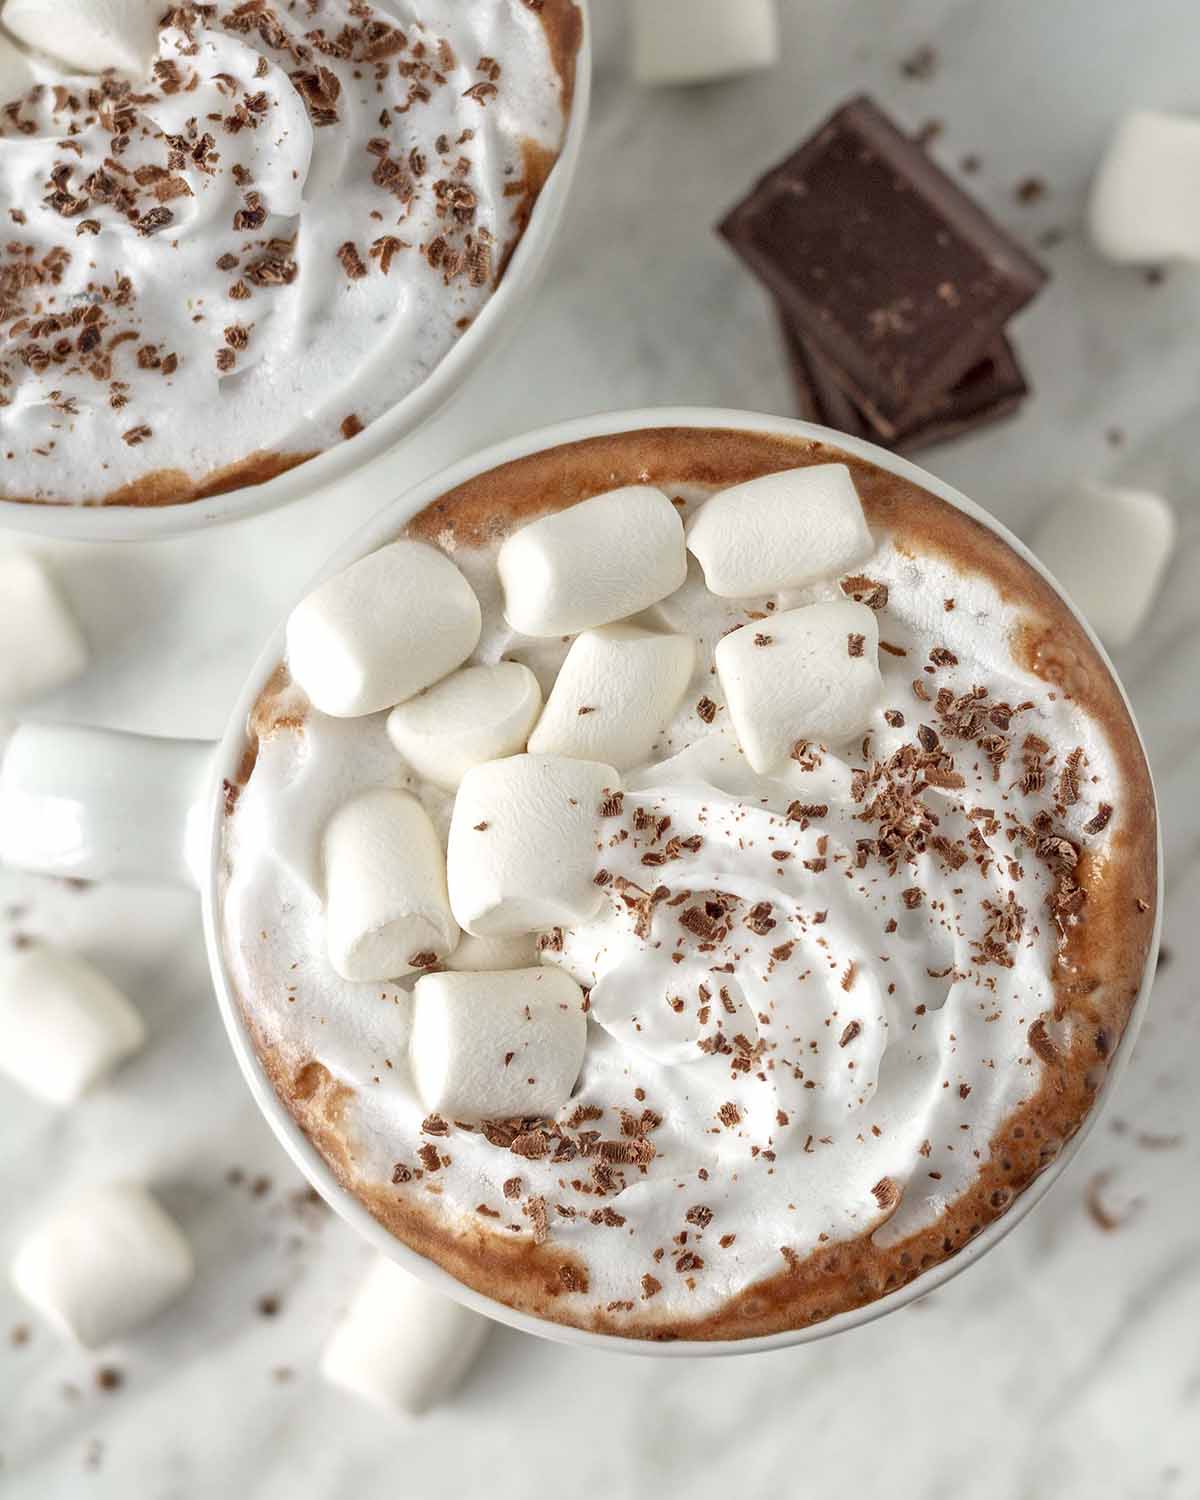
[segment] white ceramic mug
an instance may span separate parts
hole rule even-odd
[[[235,780],[245,745],[247,715],[284,654],[283,625],[271,637],[246,682],[220,744],[160,739],[85,728],[25,724],[13,736],[0,767],[0,862],[50,874],[96,878],[156,878],[193,884],[201,891],[208,958],[224,1023],[250,1090],[284,1147],[320,1195],[379,1250],[431,1285],[476,1310],[522,1330],[571,1344],[666,1357],[744,1353],[803,1343],[860,1325],[921,1297],[969,1266],[1015,1227],[1072,1159],[1126,1066],[1148,1001],[1161,929],[1161,893],[1152,944],[1138,997],[1100,1095],[1083,1126],[1049,1167],[1017,1197],[1012,1207],[957,1253],[891,1294],[815,1325],[738,1341],[638,1341],[569,1327],[513,1310],[468,1288],[396,1239],[341,1185],[277,1096],[258,1061],[228,974],[220,937],[217,879],[224,817],[224,783]],[[505,441],[430,478],[386,507],[331,560],[320,576],[325,579],[391,539],[411,518],[440,496],[489,469],[547,448],[613,433],[660,427],[729,428],[829,443],[921,486],[990,528],[1052,585],[1053,580],[1024,545],[966,497],[907,461],[863,441],[811,424],[726,410],[685,408],[635,411],[583,418]],[[1162,888],[1161,836],[1158,849],[1158,887]],[[1112,668],[1100,644],[1088,631],[1102,658]]]
[[[139,541],[156,539],[262,513],[320,491],[356,473],[399,444],[451,401],[477,366],[512,331],[538,283],[562,220],[581,152],[590,101],[592,48],[589,0],[576,0],[583,18],[573,98],[560,153],[544,185],[499,285],[474,321],[425,380],[348,442],[341,442],[312,459],[262,484],[245,486],[211,498],[164,506],[96,506],[23,503],[0,498],[0,527],[64,540]]]

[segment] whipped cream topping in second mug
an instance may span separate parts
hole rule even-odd
[[[571,102],[581,16],[570,0],[491,0],[465,5],[452,0],[322,0],[322,5],[219,0],[166,7],[143,77],[80,76],[42,57],[30,61],[32,87],[0,109],[0,207],[7,233],[0,254],[0,416],[4,430],[0,493],[7,500],[168,505],[264,480],[351,437],[420,384],[472,323],[498,284],[562,143]]]

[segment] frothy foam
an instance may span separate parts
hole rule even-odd
[[[545,18],[521,3],[462,5],[450,0],[394,0],[372,7],[348,0],[254,6],[219,0],[216,5],[170,11],[150,77],[131,84],[55,73],[39,62],[39,86],[0,112],[0,209],[8,231],[0,262],[0,325],[8,336],[0,365],[5,498],[66,500],[191,498],[200,484],[252,455],[274,454],[284,464],[351,436],[427,378],[490,297],[564,131],[564,91]]]

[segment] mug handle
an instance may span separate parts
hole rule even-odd
[[[91,727],[27,723],[15,730],[0,759],[0,864],[59,877],[157,881],[200,888],[207,864],[206,836],[216,744],[203,741],[157,738]]]

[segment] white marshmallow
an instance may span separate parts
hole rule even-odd
[[[878,626],[873,610],[851,601],[836,601],[781,612],[725,636],[717,645],[715,659],[726,702],[742,749],[755,772],[768,772],[785,762],[797,740],[808,739],[835,746],[864,730],[881,697],[882,685],[878,664]],[[861,636],[861,655],[850,655],[852,637]]]
[[[0,31],[0,105],[20,98],[37,82],[37,74],[29,58]]]
[[[870,556],[874,546],[849,469],[842,463],[803,467],[766,475],[712,495],[697,511],[687,529],[687,546],[701,563],[708,591],[723,597],[745,597],[805,586],[844,574]]]
[[[79,627],[49,575],[35,557],[19,552],[0,553],[0,705],[9,705],[47,694],[80,675],[88,664],[88,648]]]
[[[645,762],[660,731],[671,721],[695,668],[696,646],[690,636],[657,633],[629,625],[615,625],[579,634],[568,652],[541,717],[529,740],[530,752],[555,754],[608,763],[623,771]]]
[[[158,50],[159,20],[166,8],[160,0],[8,0],[3,9],[3,23],[16,39],[83,73],[96,75],[110,68],[136,79],[147,75]]]
[[[632,23],[634,76],[642,83],[667,84],[699,82],[775,65],[779,56],[779,31],[775,0],[633,0]]]
[[[1200,119],[1148,111],[1130,113],[1118,123],[1092,184],[1087,217],[1092,242],[1101,254],[1117,262],[1150,263],[1173,259],[1200,260]]]
[[[536,936],[531,933],[510,937],[480,937],[464,932],[458,945],[446,961],[446,967],[455,971],[471,972],[508,970],[532,967],[539,962]]]
[[[1064,497],[1044,518],[1031,546],[1107,646],[1121,647],[1135,636],[1152,603],[1169,560],[1177,530],[1175,516],[1164,500],[1154,493],[1085,483]]]
[[[660,490],[647,486],[629,486],[597,496],[530,523],[510,536],[501,547],[497,563],[505,598],[504,615],[515,630],[531,636],[567,635],[633,615],[675,591],[685,581],[687,564],[682,523],[673,505]]]
[[[593,883],[598,862],[597,831],[599,808],[606,793],[620,788],[619,774],[609,765],[548,755],[524,754],[472,768],[463,778],[453,810],[448,845],[448,879],[451,907],[460,926],[479,937],[510,936],[565,925],[590,917],[601,903],[602,891]]]
[[[538,680],[526,666],[515,662],[502,662],[496,665],[466,667],[394,709],[386,724],[392,742],[415,772],[440,786],[454,790],[470,767],[523,750],[543,703]]]
[[[442,846],[428,813],[414,795],[385,786],[361,794],[342,806],[327,825],[323,841],[326,888],[326,934],[329,962],[343,978],[359,982],[395,979],[429,965],[429,955],[440,962],[456,945],[460,932],[450,911]]]
[[[392,707],[426,688],[459,666],[476,646],[481,630],[481,612],[476,596],[459,570],[439,550],[419,542],[399,541],[371,553],[321,585],[294,610],[287,625],[287,654],[290,673],[320,711],[338,717],[356,717]]]
[[[429,1287],[386,1258],[377,1258],[323,1351],[320,1370],[326,1380],[386,1411],[417,1416],[444,1402],[456,1389],[474,1363],[492,1325],[488,1319]]]
[[[13,953],[0,964],[0,1069],[36,1096],[56,1105],[72,1104],[96,1082],[144,1046],[145,1028],[140,1015],[108,979],[80,956],[40,945]]]
[[[423,1106],[447,1118],[467,1120],[552,1116],[569,1099],[584,1061],[587,1027],[581,988],[563,969],[548,965],[514,971],[428,974],[416,982],[409,1056],[415,1084]]]
[[[11,1271],[16,1289],[59,1330],[87,1348],[99,1348],[155,1316],[178,1297],[194,1276],[194,1262],[188,1242],[172,1219],[142,1186],[122,1183],[81,1191],[21,1243]]]

